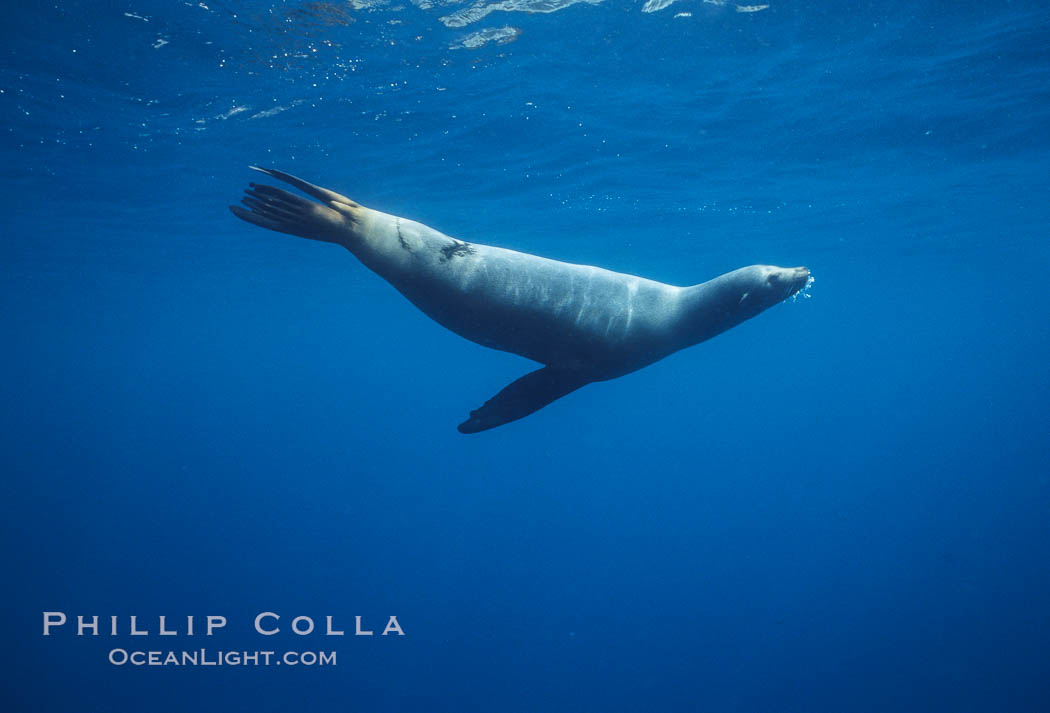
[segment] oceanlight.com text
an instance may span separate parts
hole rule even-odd
[[[337,651],[287,651],[283,652],[267,651],[231,651],[200,649],[192,650],[128,650],[116,647],[109,652],[108,659],[111,664],[117,666],[280,666],[337,666]]]

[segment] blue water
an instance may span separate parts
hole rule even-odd
[[[644,14],[641,2],[579,3],[550,13],[500,12],[454,28],[441,21],[465,4],[244,2],[61,2],[6,6],[0,55],[3,239],[0,243],[0,450],[3,454],[4,711],[873,711],[1050,711],[1050,298],[1047,291],[1050,209],[1050,15],[1043,2],[786,3],[753,12],[692,0]],[[454,426],[532,363],[474,345],[440,328],[341,248],[256,229],[227,212],[253,174],[248,164],[274,166],[457,237],[689,285],[751,263],[809,266],[816,279],[809,298],[783,304],[713,340],[617,381],[590,386],[521,421],[469,438]],[[337,651],[337,666],[113,666],[110,651],[199,649]],[[158,636],[157,616],[197,617],[198,635]],[[343,638],[289,633],[298,614],[348,631]],[[513,41],[452,49],[477,30],[505,27]],[[260,637],[251,619],[265,610],[280,614],[281,634]],[[75,615],[102,616],[102,636],[76,636]],[[44,638],[42,612],[64,611],[71,621]],[[229,625],[210,638],[199,634],[206,615],[226,615]],[[389,615],[396,615],[406,635],[378,636]],[[357,614],[376,635],[352,637]],[[131,614],[152,634],[128,636]],[[120,635],[106,636],[109,616],[120,616]]]

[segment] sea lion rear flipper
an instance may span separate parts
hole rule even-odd
[[[547,366],[517,379],[489,400],[480,408],[471,412],[470,418],[458,426],[460,433],[475,433],[496,427],[524,417],[540,409],[557,399],[589,383],[591,379],[579,371],[569,370]]]
[[[305,193],[325,202],[335,202],[354,207],[360,206],[354,201],[333,191],[315,185],[279,170],[262,168],[257,166],[250,166],[251,169],[258,171],[277,179],[286,182]]]
[[[239,218],[264,228],[306,238],[339,243],[344,220],[341,214],[329,207],[275,187],[252,183],[245,193],[242,202],[243,206],[230,206],[230,210]]]

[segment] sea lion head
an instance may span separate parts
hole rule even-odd
[[[752,315],[757,314],[782,301],[797,294],[806,287],[810,280],[810,273],[807,267],[795,267],[789,268],[767,265],[752,265],[730,273],[733,278],[732,283],[735,293],[739,294],[737,308]]]

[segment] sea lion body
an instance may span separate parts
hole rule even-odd
[[[799,291],[809,281],[808,269],[750,265],[701,284],[683,288],[596,267],[566,263],[497,247],[457,240],[417,222],[365,208],[350,199],[278,171],[259,169],[325,202],[316,203],[274,187],[252,185],[243,201],[249,210],[232,205],[235,215],[262,227],[343,245],[437,323],[475,343],[524,356],[547,366],[512,383],[459,426],[462,432],[477,432],[520,418],[585,384],[614,378],[635,371],[679,350],[715,336]]]
[[[544,364],[591,371],[611,378],[636,369],[677,350],[673,327],[679,317],[680,288],[591,266],[571,264],[502,248],[456,240],[422,224],[371,210],[364,222],[361,242],[347,246],[362,262],[397,288],[405,297],[442,326],[478,344],[521,355]],[[639,344],[648,346],[640,353]]]

